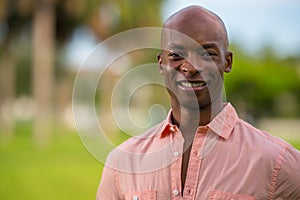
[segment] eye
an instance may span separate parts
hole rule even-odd
[[[176,61],[176,60],[180,60],[183,59],[182,55],[180,53],[174,52],[170,52],[168,55],[169,58]]]
[[[200,52],[200,56],[205,57],[210,57],[217,56],[217,54],[215,52],[211,51],[202,51],[204,52]]]

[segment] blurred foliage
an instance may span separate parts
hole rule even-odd
[[[17,97],[20,94],[31,94],[32,81],[30,74],[32,62],[33,53],[32,52],[32,38],[33,20],[35,12],[42,7],[53,7],[55,19],[55,40],[56,52],[54,70],[55,76],[59,78],[63,74],[68,74],[62,54],[64,48],[70,40],[74,32],[81,27],[85,26],[92,30],[99,41],[105,40],[108,37],[128,29],[146,26],[160,26],[161,22],[160,7],[163,0],[154,0],[150,2],[143,0],[128,0],[130,1],[116,0],[111,1],[105,0],[89,0],[85,1],[77,0],[63,0],[59,1],[55,0],[42,0],[38,1],[32,0],[2,0],[0,3],[0,57],[12,57],[13,63],[16,67],[17,74],[16,83]]]
[[[123,31],[134,28],[149,26],[161,26],[161,19],[160,8],[163,0],[152,0],[150,4],[149,1],[143,0],[129,0],[125,1],[121,0],[114,0],[110,1],[106,0],[102,0],[99,9],[95,11],[89,21],[90,26],[99,38],[104,39],[108,37]]]
[[[20,96],[28,94],[32,94],[31,81],[32,77],[31,68],[32,64],[32,60],[30,58],[30,51],[27,50],[23,51],[22,50],[18,56],[18,59],[15,60],[16,64],[16,66],[21,66],[16,68],[16,81],[17,79],[15,86],[16,86],[15,90],[17,97]]]
[[[300,117],[300,57],[281,57],[278,55],[269,47],[262,48],[261,51],[254,55],[244,52],[236,45],[232,45],[231,48],[234,53],[233,71],[225,76],[225,86],[227,95],[227,99],[239,108],[240,108],[241,112],[248,113],[256,119],[262,117]]]

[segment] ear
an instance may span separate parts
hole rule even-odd
[[[163,75],[164,74],[164,70],[162,64],[163,66],[163,62],[162,53],[158,53],[157,55],[158,63],[158,69],[160,74]]]
[[[230,51],[229,50],[226,54],[225,63],[226,61],[225,65],[224,72],[228,73],[230,72],[232,68],[233,58],[233,53]]]

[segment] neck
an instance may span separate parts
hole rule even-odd
[[[181,130],[191,130],[194,134],[199,125],[200,126],[204,126],[210,123],[215,116],[223,109],[223,104],[222,100],[221,100],[200,108],[199,109],[183,107],[184,106],[178,106],[176,102],[171,102],[172,106],[173,123],[177,125]]]
[[[183,147],[184,152],[189,148],[192,143],[193,142],[196,131],[199,126],[204,126],[210,123],[215,116],[223,109],[223,104],[222,99],[219,100],[214,102],[206,106],[201,107],[197,108],[192,108],[181,106],[175,101],[171,101],[172,111],[173,123],[178,126],[184,138],[185,142]]]

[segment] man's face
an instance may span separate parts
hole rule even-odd
[[[229,72],[231,68],[232,58],[232,53],[227,51],[226,38],[221,30],[220,24],[213,19],[199,19],[192,17],[189,19],[184,20],[184,18],[179,20],[174,19],[167,28],[172,29],[164,31],[162,46],[162,54],[158,56],[158,59],[160,67],[160,72],[164,77],[165,83],[172,101],[178,103],[178,105],[192,109],[205,108],[213,103],[222,99],[223,79],[224,72]]]

